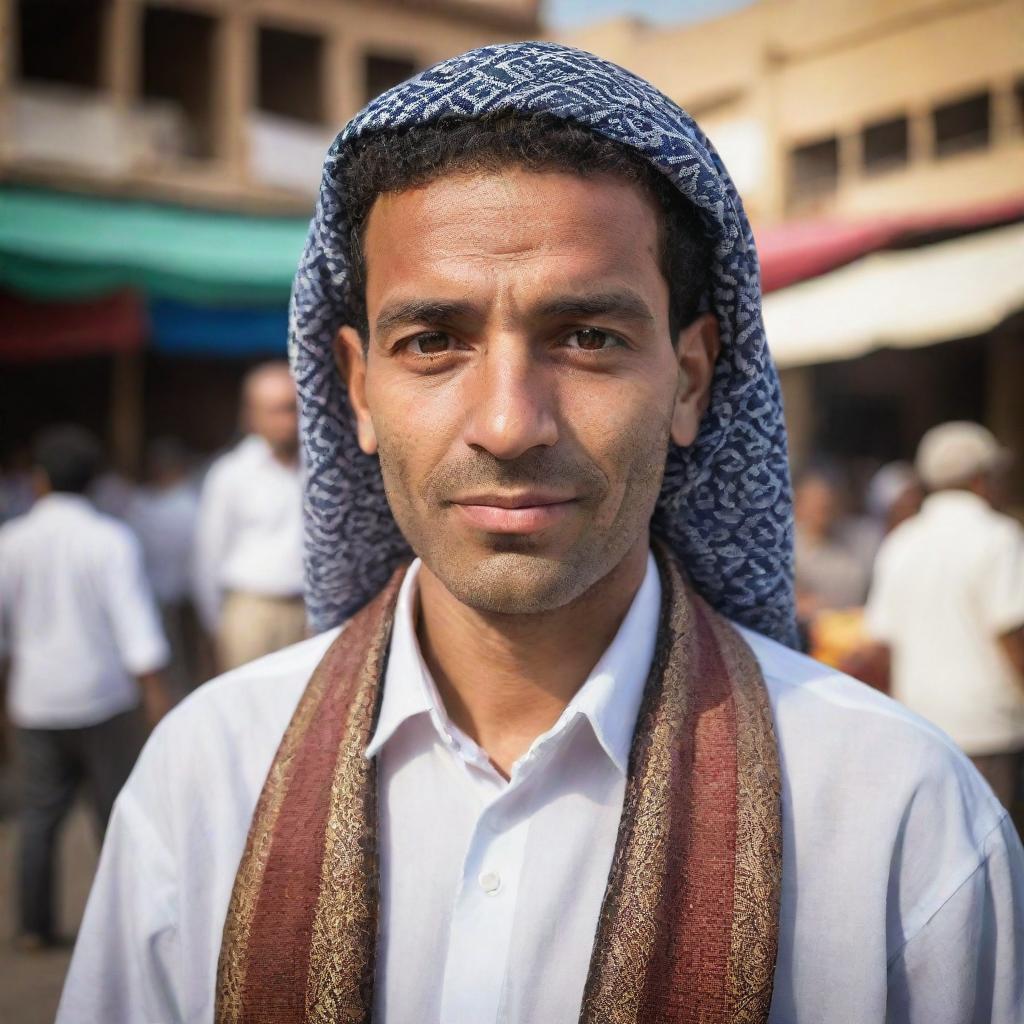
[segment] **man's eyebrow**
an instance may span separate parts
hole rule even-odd
[[[415,324],[434,324],[448,322],[466,317],[474,311],[474,306],[465,302],[429,299],[412,299],[387,305],[380,311],[374,323],[377,333],[384,333],[395,328]]]
[[[602,316],[613,316],[619,319],[641,322],[652,322],[655,318],[647,304],[640,296],[629,290],[614,291],[562,296],[541,303],[534,311],[537,316],[548,318],[584,318]]]

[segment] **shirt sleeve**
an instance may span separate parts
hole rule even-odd
[[[146,1022],[177,1024],[186,1020],[178,963],[181,959],[179,924],[177,920],[178,886],[171,848],[153,817],[154,809],[166,806],[166,794],[160,791],[166,772],[160,752],[161,731],[157,729],[116,802],[62,994],[56,1024],[132,1024]]]
[[[201,494],[195,535],[194,554],[192,568],[193,598],[200,620],[208,633],[214,633],[219,620],[222,595],[220,582],[223,559],[232,530],[229,480],[224,479],[223,466],[214,465],[207,475]]]
[[[985,842],[983,861],[889,963],[886,1021],[896,1024],[1019,1024],[1024,1018],[1024,850],[1009,818],[1004,816]]]
[[[118,538],[117,547],[107,567],[107,609],[122,660],[127,670],[136,676],[162,669],[170,661],[170,651],[160,620],[150,585],[146,576],[141,546],[133,534],[125,526]]]
[[[989,562],[990,571],[982,582],[982,592],[985,596],[985,611],[988,623],[994,635],[999,636],[1024,627],[1024,532],[1013,522],[1007,530]]]

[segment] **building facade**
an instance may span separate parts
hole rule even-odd
[[[346,121],[372,97],[428,65],[478,45],[537,34],[537,0],[83,0],[0,0],[0,179],[199,204],[277,212],[307,212],[327,146]]]

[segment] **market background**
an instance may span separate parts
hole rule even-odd
[[[841,468],[855,497],[880,464],[909,457],[926,428],[950,419],[977,419],[1020,455],[1024,443],[1024,7],[1018,0],[795,0],[540,4],[528,0],[0,0],[0,470],[9,480],[25,469],[31,437],[57,420],[79,422],[105,439],[112,471],[123,481],[137,479],[148,440],[172,435],[205,460],[238,436],[238,384],[251,365],[285,353],[288,293],[314,201],[322,157],[338,129],[371,97],[438,60],[487,42],[552,37],[591,50],[643,75],[695,116],[718,147],[752,217],[761,255],[768,340],[781,371],[794,469],[824,461]],[[11,901],[2,898],[0,916],[0,1022],[51,1020],[67,954],[22,961],[6,951]],[[73,932],[96,858],[89,826],[78,817],[68,826],[64,862],[64,923]],[[11,819],[0,820],[0,891],[10,892]],[[1024,511],[1023,457],[1008,479],[1007,507]]]

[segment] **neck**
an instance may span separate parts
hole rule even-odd
[[[552,727],[614,638],[645,576],[649,539],[645,533],[617,567],[577,599],[562,608],[531,615],[502,615],[480,611],[459,602],[424,564],[419,575],[420,609],[418,635],[423,656],[436,682],[449,717],[485,750],[496,768],[508,777],[514,764],[538,736]]]
[[[294,448],[275,446],[268,442],[268,446],[274,459],[286,467],[293,467],[297,464],[298,456],[298,449]]]

